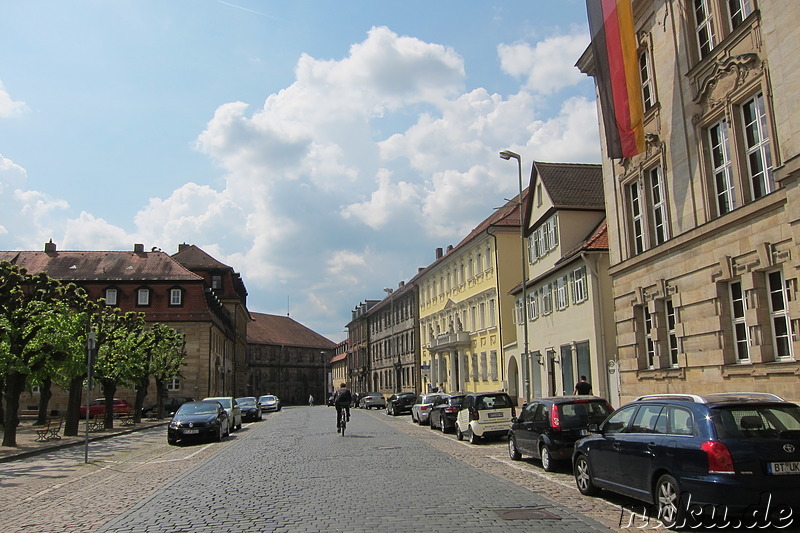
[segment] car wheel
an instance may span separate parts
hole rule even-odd
[[[549,450],[546,445],[542,445],[540,449],[540,456],[543,470],[547,472],[551,472],[555,470],[555,463]]]
[[[478,444],[480,441],[480,437],[476,435],[474,431],[470,428],[469,440],[470,444]]]
[[[655,498],[657,514],[658,519],[663,523],[666,528],[672,528],[680,525],[685,516],[685,510],[681,504],[681,499],[680,488],[677,481],[672,476],[664,474],[660,477],[656,485]]]
[[[521,453],[517,450],[515,439],[513,436],[509,435],[508,438],[508,451],[510,459],[516,461],[520,460],[522,457]]]
[[[577,486],[582,495],[592,496],[598,494],[600,489],[594,485],[588,461],[584,455],[581,455],[576,459],[574,473]]]
[[[446,422],[444,418],[443,417],[440,421],[440,428],[442,432],[443,433],[447,433],[447,426]]]
[[[218,442],[222,442],[223,438],[224,438],[224,434],[223,429],[221,424],[220,426],[217,433],[216,440]]]
[[[242,423],[241,418],[239,422],[239,423],[236,429],[239,430],[243,429],[242,428]]]
[[[457,440],[462,441],[464,436],[458,425],[456,423],[456,436]]]

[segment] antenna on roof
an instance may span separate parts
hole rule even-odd
[[[291,316],[290,315],[289,306],[289,298],[290,298],[287,294],[287,317]]]

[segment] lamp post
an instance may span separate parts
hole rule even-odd
[[[523,325],[524,349],[522,353],[522,364],[524,376],[523,389],[523,394],[525,402],[529,402],[530,380],[528,366],[528,335],[527,296],[526,255],[525,233],[523,207],[522,202],[523,186],[521,156],[518,154],[508,150],[504,150],[498,153],[503,160],[516,159],[518,166],[519,195],[518,200],[520,223],[522,291]]]

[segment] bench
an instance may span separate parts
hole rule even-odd
[[[130,409],[126,411],[119,414],[119,418],[123,426],[127,426],[134,425],[135,421],[134,420],[134,411]]]
[[[37,436],[35,441],[44,442],[51,440],[61,440],[59,433],[62,430],[63,418],[49,418],[46,423],[40,428],[35,429]]]
[[[104,415],[96,415],[90,419],[88,423],[88,431],[100,431],[105,428]]]

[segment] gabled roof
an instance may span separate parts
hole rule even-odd
[[[229,270],[233,270],[231,267],[222,263],[195,245],[179,244],[179,251],[171,257],[191,270],[220,269]]]
[[[551,198],[556,209],[605,209],[603,183],[602,166],[598,164],[556,163],[534,162],[532,169],[531,183],[540,180]]]
[[[247,331],[247,344],[279,345],[330,350],[335,349],[336,343],[318,334],[287,316],[273,315],[251,312],[253,321],[248,324]]]
[[[66,281],[92,281],[96,280],[119,281],[156,281],[160,280],[179,281],[203,281],[201,277],[188,270],[165,253],[160,251],[143,252],[103,251],[60,251],[48,252],[26,251],[0,251],[0,261],[7,261],[25,268],[32,274],[43,272],[53,278]]]

